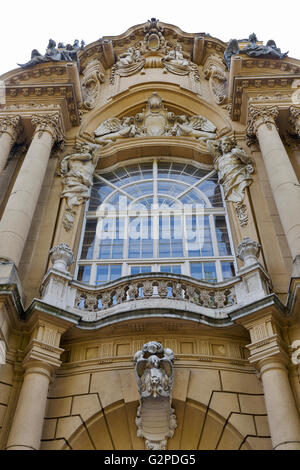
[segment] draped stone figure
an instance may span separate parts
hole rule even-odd
[[[245,188],[251,184],[252,180],[251,174],[253,173],[253,168],[251,159],[244,150],[239,148],[232,137],[223,137],[220,142],[213,140],[207,140],[207,146],[211,154],[214,158],[214,164],[215,168],[218,172],[219,181],[222,185],[226,200],[236,203],[242,202],[244,198]]]
[[[71,227],[75,216],[74,207],[80,205],[89,199],[91,187],[93,182],[93,175],[99,156],[99,145],[86,142],[77,146],[77,152],[67,156],[61,161],[60,172],[62,176],[63,189],[61,195],[62,198],[66,198],[67,207],[64,218],[64,226],[68,231]]]

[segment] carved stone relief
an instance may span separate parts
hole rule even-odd
[[[100,84],[104,82],[104,70],[102,65],[99,60],[95,59],[88,63],[87,67],[83,71],[82,83],[83,97],[82,109],[87,111],[95,107],[100,93]]]
[[[226,68],[224,63],[221,57],[217,55],[213,54],[208,56],[204,64],[203,70],[205,78],[209,81],[209,85],[212,93],[215,99],[217,104],[221,105],[226,103],[227,99],[227,81]]]
[[[62,161],[60,167],[60,173],[62,177],[63,191],[62,189],[61,197],[66,199],[67,208],[66,208],[63,221],[64,228],[69,231],[72,226],[74,220],[75,212],[74,208],[82,204],[89,199],[93,178],[93,174],[99,158],[99,145],[85,142],[74,148],[78,151],[77,152],[67,156]]]
[[[167,439],[173,437],[174,431],[177,426],[175,413],[171,406],[172,399],[171,394],[173,383],[173,370],[174,354],[172,350],[168,348],[164,348],[159,342],[151,341],[143,345],[142,349],[135,354],[134,359],[138,389],[140,396],[140,404],[138,408],[136,422],[138,429],[137,436],[145,439],[146,448],[150,450],[162,450],[166,449]]]
[[[216,126],[207,119],[201,116],[194,116],[190,117],[186,115],[177,116],[173,113],[168,111],[163,104],[162,99],[155,91],[148,99],[146,108],[142,112],[130,117],[119,118],[111,118],[104,121],[94,132],[96,142],[103,146],[107,146],[119,139],[129,137],[166,136],[187,136],[195,138],[199,140],[206,140],[209,138],[215,138]]]

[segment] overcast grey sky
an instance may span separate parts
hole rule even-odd
[[[17,63],[25,63],[30,59],[31,49],[38,49],[43,55],[50,37],[57,42],[72,43],[76,39],[83,40],[88,44],[104,36],[119,35],[132,26],[143,23],[154,16],[163,22],[173,24],[190,33],[205,32],[224,41],[234,38],[240,39],[248,37],[250,33],[255,32],[259,40],[266,41],[273,38],[283,52],[290,51],[288,56],[300,59],[299,23],[300,19],[300,0],[292,0],[281,2],[258,0],[238,1],[226,0],[142,0],[136,1],[104,0],[54,0],[48,1],[29,0],[2,0],[0,11],[0,39],[1,43],[0,62],[0,75],[17,67]]]

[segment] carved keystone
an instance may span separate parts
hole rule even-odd
[[[244,266],[249,266],[258,262],[258,257],[260,252],[261,246],[258,242],[255,241],[248,237],[247,237],[242,240],[242,241],[238,246],[236,254],[238,258],[244,262]]]
[[[65,243],[61,243],[61,244],[55,246],[50,250],[51,260],[53,264],[53,268],[57,270],[65,272],[66,270],[67,272],[67,267],[71,265],[74,261],[74,258],[73,253],[70,247]]]
[[[159,343],[155,341],[151,341],[143,345],[142,349],[135,354],[134,358],[137,381],[140,398],[140,405],[138,408],[136,422],[138,429],[137,436],[145,439],[146,449],[162,450],[166,449],[167,439],[172,437],[177,426],[175,413],[171,406],[171,393],[173,382],[173,370],[174,354],[171,349],[165,348]]]

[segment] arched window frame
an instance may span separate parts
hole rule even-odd
[[[89,211],[89,201],[87,201],[85,208],[84,219],[79,247],[75,273],[75,278],[78,278],[80,266],[91,266],[89,282],[79,279],[83,282],[93,286],[102,284],[96,281],[96,270],[98,265],[122,265],[120,278],[131,274],[130,268],[134,266],[143,266],[147,267],[151,266],[151,272],[160,272],[160,266],[181,266],[181,274],[193,277],[190,270],[191,263],[212,262],[216,263],[217,282],[222,282],[224,279],[222,273],[221,262],[229,262],[233,264],[234,273],[237,271],[237,265],[234,253],[234,247],[230,227],[227,207],[225,201],[223,190],[220,184],[220,190],[223,206],[219,208],[213,208],[209,200],[203,192],[202,197],[206,202],[208,207],[204,208],[204,213],[208,215],[214,255],[218,249],[218,245],[216,237],[214,217],[218,215],[224,216],[226,224],[227,232],[231,251],[231,255],[222,256],[192,257],[185,256],[180,258],[164,258],[163,262],[158,257],[129,259],[128,257],[124,259],[99,259],[94,257],[91,259],[80,259],[86,228],[86,224],[88,220],[95,219],[96,215],[96,211]],[[130,166],[139,163],[147,163],[152,162],[157,172],[157,162],[171,162],[191,165],[199,169],[209,171],[206,175],[197,181],[193,186],[201,184],[217,172],[211,166],[193,161],[184,158],[154,157],[149,157],[142,160],[138,159],[129,160],[120,162],[101,171],[96,171],[94,177],[104,182],[109,185],[114,186],[105,179],[105,174],[122,167]],[[137,180],[129,183],[120,188],[116,188],[105,198],[103,202],[107,201],[115,195],[118,191],[127,195],[122,188],[127,188],[141,181]],[[154,171],[152,180],[154,187],[158,182],[158,178]],[[142,196],[131,202],[136,202],[146,197]],[[167,179],[159,178],[160,181],[170,181]],[[125,250],[127,249],[126,244],[129,242],[125,240]],[[150,181],[150,179],[145,179],[144,182]],[[192,189],[187,189],[187,193]],[[169,200],[173,197],[168,196]],[[172,198],[177,202],[176,198]],[[201,193],[201,190],[196,190]],[[150,272],[146,270],[144,272]]]

